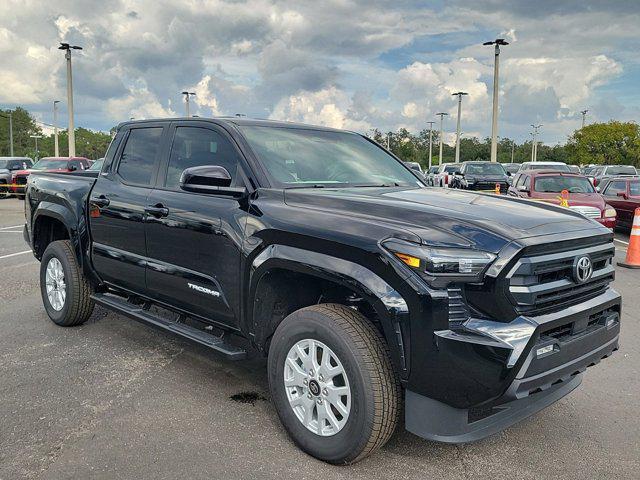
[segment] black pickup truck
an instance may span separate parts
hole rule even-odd
[[[456,443],[472,441],[491,435],[560,399],[579,385],[584,371],[619,348],[621,297],[609,286],[614,277],[612,233],[597,222],[560,207],[481,193],[429,188],[408,167],[378,145],[360,134],[318,127],[241,118],[129,121],[119,126],[100,173],[33,173],[27,182],[25,236],[41,266],[41,292],[47,316],[62,327],[83,324],[97,304],[208,347],[231,359],[243,359],[250,349],[267,356],[271,398],[285,428],[297,445],[313,456],[332,463],[354,463],[386,443],[404,411],[406,429],[427,439]]]

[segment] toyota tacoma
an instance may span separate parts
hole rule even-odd
[[[243,118],[183,119],[131,121],[119,125],[100,172],[62,173],[32,172],[27,185],[25,238],[39,261],[43,306],[52,321],[65,328],[85,323],[96,304],[208,347],[231,360],[242,360],[251,348],[266,356],[271,399],[286,431],[300,448],[323,461],[340,464],[357,462],[387,442],[403,415],[406,429],[428,440],[455,443],[475,441],[497,432],[561,399],[579,385],[584,371],[618,349],[622,298],[610,285],[614,277],[612,232],[593,220],[557,206],[489,194],[426,187],[420,177],[380,145],[357,133],[303,125]]]

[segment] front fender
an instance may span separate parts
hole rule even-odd
[[[371,304],[381,322],[382,332],[386,339],[391,352],[393,362],[403,377],[408,370],[407,346],[403,332],[408,326],[408,306],[404,298],[382,278],[367,268],[347,260],[320,253],[286,245],[270,245],[255,257],[251,265],[249,284],[249,300],[258,298],[261,278],[274,269],[287,270],[310,275],[333,282],[351,289]],[[250,303],[251,328],[256,342],[259,346],[268,340],[269,333],[264,325],[260,325],[253,321],[255,310]]]

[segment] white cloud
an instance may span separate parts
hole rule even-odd
[[[562,140],[579,124],[578,111],[589,107],[592,119],[631,118],[640,110],[635,84],[626,75],[636,75],[640,64],[640,8],[620,9],[616,2],[554,2],[543,8],[529,2],[496,2],[492,0],[453,0],[444,7],[425,7],[424,2],[330,1],[249,0],[242,2],[207,0],[176,3],[152,0],[121,0],[114,2],[65,0],[65,8],[48,1],[3,0],[0,4],[0,51],[4,67],[0,72],[0,101],[3,107],[22,104],[50,123],[50,100],[64,98],[65,86],[64,56],[56,47],[60,40],[83,45],[83,53],[74,52],[74,80],[77,117],[83,126],[105,129],[126,118],[183,114],[181,91],[192,87],[197,93],[192,109],[200,115],[247,113],[363,130],[371,127],[392,130],[403,127],[418,131],[441,110],[450,113],[444,128],[451,132],[457,112],[455,98],[450,94],[460,89],[470,94],[463,100],[462,130],[488,136],[490,127],[493,49],[483,45],[478,32],[494,32],[511,43],[501,51],[500,134],[526,139],[530,122],[543,119],[549,140]]]
[[[372,127],[368,122],[351,118],[349,114],[349,109],[352,103],[347,94],[333,86],[317,92],[310,92],[302,91],[283,99],[276,105],[270,118],[280,120],[299,122],[364,132]]]

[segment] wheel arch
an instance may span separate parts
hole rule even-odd
[[[77,220],[69,210],[59,205],[48,202],[41,202],[38,206],[33,216],[32,237],[32,247],[36,258],[41,259],[47,246],[53,241],[66,239],[70,240],[80,263],[82,266],[82,259],[79,253],[79,241],[76,230],[71,226],[77,224]]]
[[[304,307],[321,303],[342,303],[361,311],[381,332],[388,344],[394,366],[402,378],[408,371],[407,335],[403,334],[403,329],[408,327],[408,307],[402,296],[377,274],[359,264],[325,254],[285,245],[270,245],[255,257],[251,265],[247,306],[248,328],[257,347],[264,352],[268,351],[270,339],[280,322],[290,313]]]

